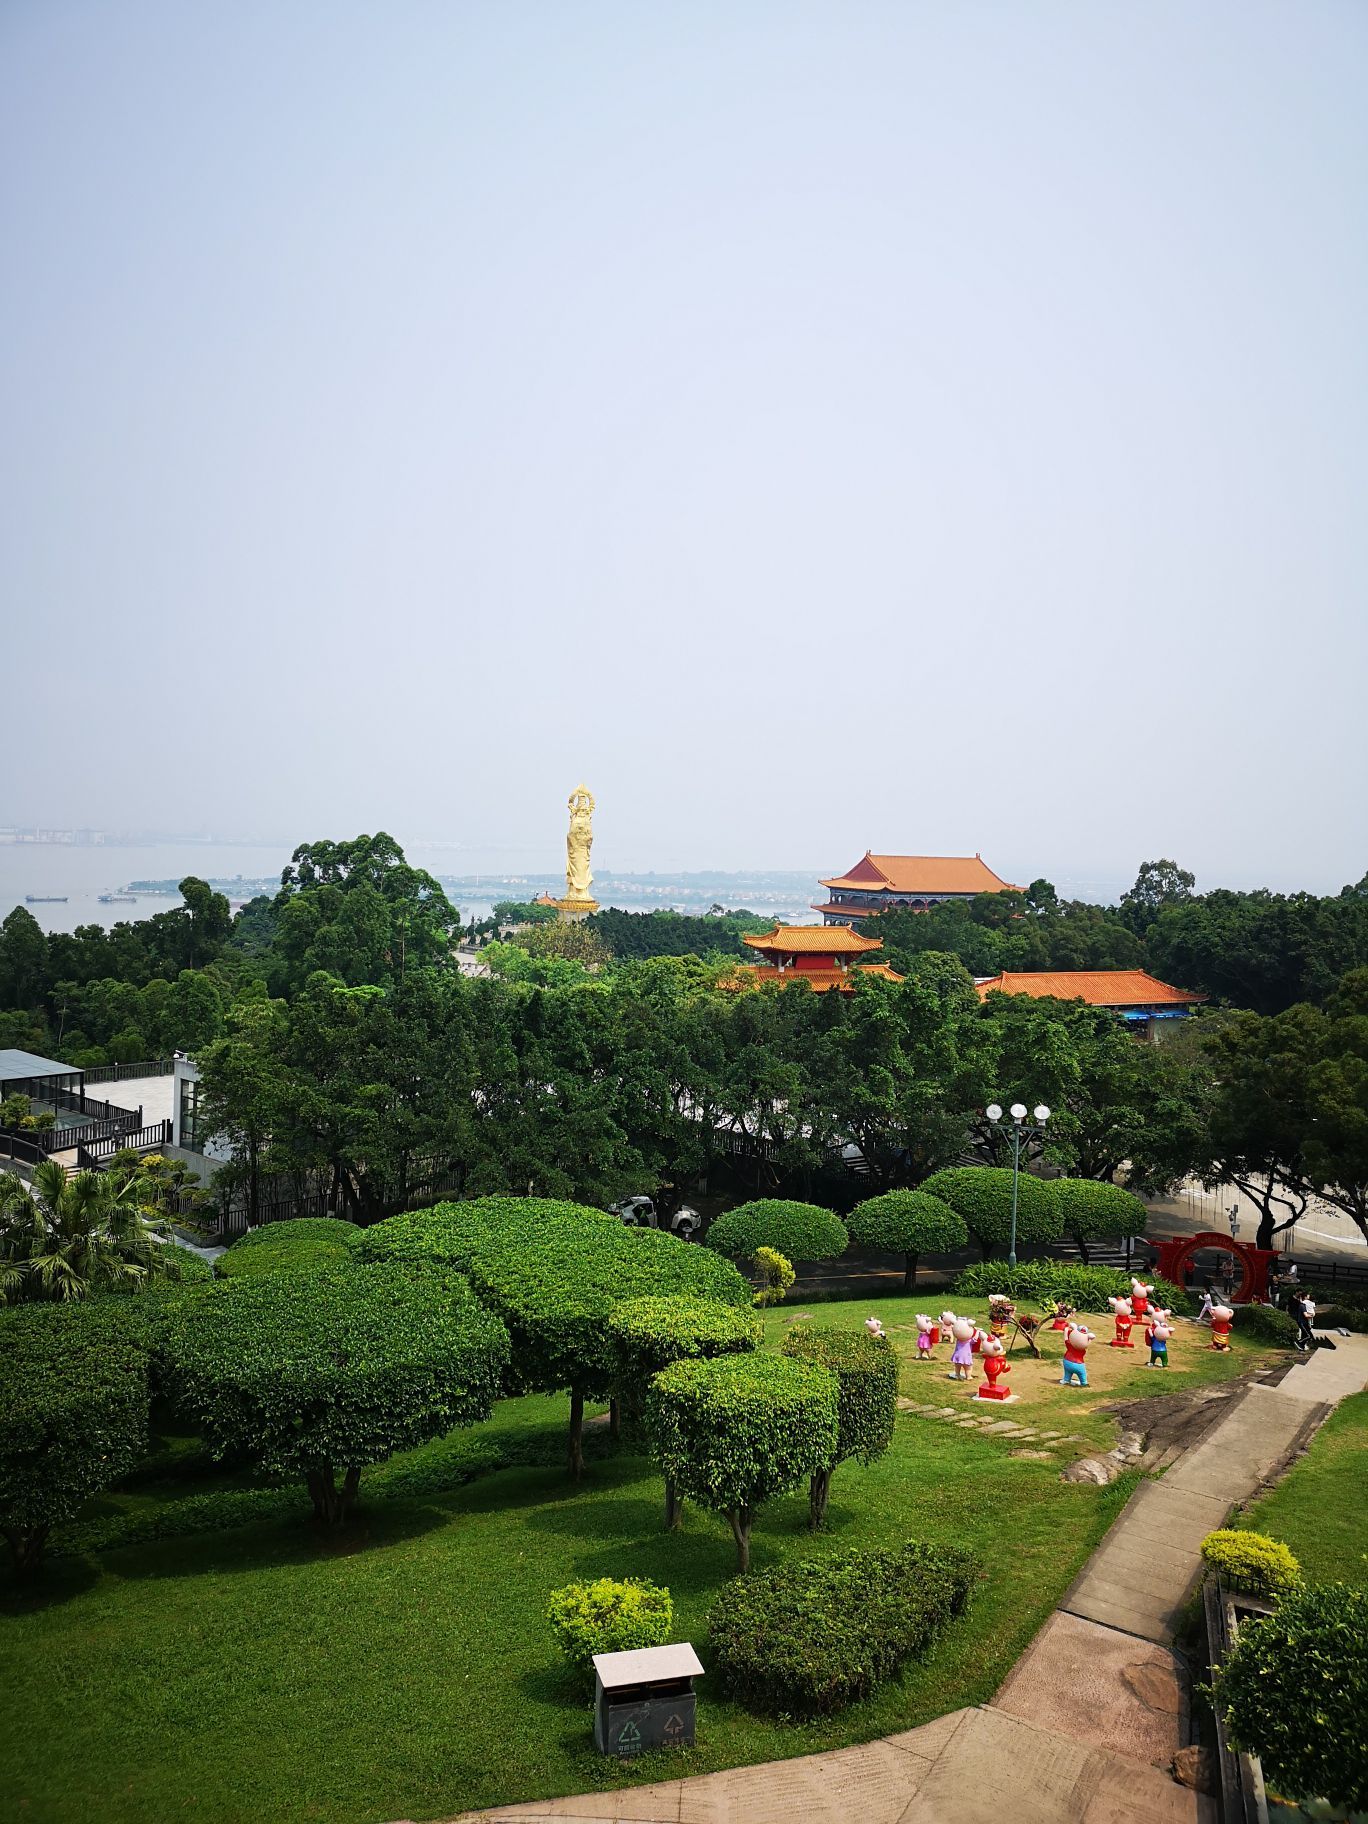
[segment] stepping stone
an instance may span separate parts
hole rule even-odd
[[[1039,1434],[1042,1439],[1058,1439],[1065,1435],[1053,1430],[1044,1430]]]
[[[1000,1421],[989,1425],[985,1428],[986,1434],[1017,1434],[1021,1428],[1008,1421]]]
[[[1053,1453],[1047,1450],[1027,1448],[1018,1448],[1010,1451],[1009,1456],[1015,1459],[1050,1462],[1055,1462]]]

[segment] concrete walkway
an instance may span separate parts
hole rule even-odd
[[[1200,1572],[1199,1542],[1296,1449],[1338,1400],[1368,1384],[1368,1337],[1354,1336],[1296,1363],[1276,1388],[1252,1384],[1213,1429],[1157,1479],[1143,1483],[989,1705],[963,1709],[913,1730],[849,1749],[611,1792],[547,1800],[464,1814],[452,1824],[545,1824],[570,1818],[593,1824],[959,1824],[967,1815],[987,1810],[1021,1824],[1216,1824],[1217,1804],[1172,1780],[1167,1768],[1188,1736],[1185,1678],[1172,1646],[1174,1619]]]

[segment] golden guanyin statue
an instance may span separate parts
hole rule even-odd
[[[592,820],[596,800],[587,787],[581,784],[572,791],[568,800],[570,819],[567,841],[566,897],[569,902],[589,902],[591,898],[592,875],[590,869],[590,853],[593,839]]]

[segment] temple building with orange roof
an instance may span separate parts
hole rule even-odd
[[[882,947],[879,939],[866,937],[848,927],[792,926],[777,924],[771,933],[744,936],[741,941],[765,960],[742,965],[720,985],[735,989],[775,981],[785,985],[801,982],[818,992],[838,991],[850,994],[859,975],[877,975],[896,982],[904,979],[884,963],[858,960]]]
[[[1156,1041],[1162,1021],[1185,1018],[1207,996],[1170,986],[1142,969],[1122,970],[1006,972],[976,981],[976,990],[981,1000],[994,993],[1074,1000],[1115,1012],[1139,1035]]]
[[[969,900],[979,894],[1021,890],[996,875],[977,853],[971,857],[943,857],[866,854],[844,874],[818,883],[829,890],[829,900],[812,908],[822,913],[826,925],[849,925],[893,907],[924,911],[947,900]]]

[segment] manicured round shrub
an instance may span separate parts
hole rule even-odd
[[[974,1557],[962,1548],[910,1542],[900,1548],[852,1551],[815,1561],[789,1562],[764,1575],[738,1578],[726,1587],[708,1615],[714,1670],[724,1693],[758,1711],[799,1716],[826,1715],[867,1697],[911,1659],[925,1651],[944,1626],[964,1609],[978,1570]]]
[[[397,1265],[346,1267],[232,1280],[189,1292],[167,1309],[160,1343],[177,1403],[198,1422],[215,1455],[248,1457],[270,1475],[306,1481],[318,1519],[344,1519],[354,1501],[362,1468],[454,1429],[488,1417],[509,1355],[504,1327],[478,1304],[465,1283],[446,1270]]]
[[[149,1392],[145,1326],[140,1320],[126,1321],[131,1299],[22,1306],[0,1314],[0,1358],[4,1361],[5,1395],[0,1404],[0,1524],[21,1572],[38,1568],[50,1527],[71,1517],[85,1501],[134,1468],[147,1448]]]
[[[1276,1347],[1294,1347],[1299,1334],[1297,1323],[1290,1313],[1269,1305],[1246,1304],[1234,1307],[1233,1328],[1257,1341]],[[1317,1322],[1322,1321],[1318,1311]]]
[[[669,1486],[729,1520],[737,1548],[739,1569],[747,1570],[753,1516],[767,1499],[793,1488],[833,1461],[838,1443],[838,1389],[835,1376],[819,1365],[766,1355],[731,1355],[709,1360],[679,1360],[654,1377],[647,1402],[647,1420],[655,1454]]]
[[[1093,1265],[1081,1266],[1044,1258],[1020,1263],[1013,1269],[1004,1261],[976,1262],[956,1275],[953,1290],[965,1297],[985,1298],[998,1291],[1018,1300],[1047,1301],[1064,1298],[1079,1312],[1106,1313],[1110,1296],[1129,1297],[1131,1292],[1131,1275],[1123,1270]],[[1196,1309],[1190,1294],[1156,1275],[1138,1274],[1153,1286],[1151,1302],[1176,1314],[1191,1315]]]
[[[618,1352],[618,1374],[622,1383],[643,1386],[655,1374],[677,1359],[704,1358],[756,1350],[763,1339],[763,1323],[750,1312],[736,1306],[690,1298],[659,1296],[626,1300],[610,1311],[606,1325]]]
[[[1325,1801],[1355,1810],[1368,1809],[1368,1641],[1368,1591],[1332,1584],[1300,1588],[1285,1596],[1272,1616],[1243,1622],[1235,1648],[1216,1676],[1216,1694],[1235,1745],[1260,1756],[1266,1785],[1288,1798]]]
[[[591,1207],[561,1200],[506,1196],[490,1196],[398,1214],[360,1232],[359,1255],[366,1262],[402,1259],[442,1262],[464,1271],[477,1251],[520,1241],[533,1246],[553,1225],[618,1224],[618,1219]]]
[[[1300,1581],[1300,1565],[1284,1542],[1251,1530],[1219,1529],[1205,1536],[1201,1543],[1201,1554],[1208,1566],[1217,1571],[1231,1589],[1255,1597],[1276,1599],[1297,1587]]]
[[[219,1258],[215,1268],[220,1278],[257,1277],[283,1271],[313,1270],[324,1267],[346,1265],[357,1255],[364,1231],[351,1222],[333,1218],[300,1218],[262,1225],[241,1237]]]
[[[815,1530],[822,1524],[827,1508],[832,1474],[839,1463],[855,1457],[867,1465],[885,1452],[893,1437],[898,1386],[897,1356],[887,1339],[861,1331],[803,1323],[795,1325],[783,1341],[782,1354],[791,1359],[818,1363],[836,1377],[838,1392],[838,1443],[832,1462],[815,1472],[810,1481],[810,1526]]]
[[[752,1301],[756,1307],[765,1308],[782,1303],[796,1280],[796,1272],[791,1262],[781,1253],[774,1249],[763,1246],[756,1249],[751,1263],[758,1282]]]
[[[478,1297],[506,1323],[513,1342],[511,1385],[522,1391],[571,1389],[569,1468],[576,1478],[582,1473],[583,1404],[586,1398],[613,1399],[619,1390],[618,1354],[607,1320],[618,1305],[644,1297],[686,1297],[745,1309],[750,1303],[750,1289],[736,1268],[717,1254],[660,1231],[627,1228],[615,1219],[589,1221],[569,1218],[518,1222],[486,1231],[469,1246],[465,1266]]]
[[[762,1199],[738,1206],[718,1217],[707,1230],[705,1242],[711,1248],[733,1260],[751,1259],[760,1247],[772,1248],[794,1262],[834,1258],[844,1252],[849,1240],[846,1227],[834,1213],[817,1205],[778,1199]]]
[[[927,1178],[921,1190],[949,1204],[962,1219],[986,1260],[995,1248],[1006,1250],[1010,1245],[1013,1186],[1013,1171],[1003,1167],[948,1167]],[[1048,1243],[1062,1237],[1061,1212],[1046,1183],[1024,1171],[1018,1175],[1018,1204],[1016,1234],[1018,1245]]]
[[[553,1592],[546,1615],[558,1644],[569,1662],[582,1675],[591,1674],[593,1655],[652,1647],[668,1643],[673,1621],[673,1608],[669,1589],[647,1581],[632,1579],[621,1581],[601,1578],[589,1583],[575,1582]]]
[[[1111,1183],[1087,1179],[1059,1178],[1046,1186],[1058,1207],[1063,1233],[1077,1241],[1086,1261],[1086,1246],[1089,1241],[1120,1240],[1145,1233],[1147,1213],[1144,1203],[1130,1191]]]
[[[919,1255],[952,1253],[968,1245],[968,1230],[961,1215],[940,1198],[922,1190],[897,1190],[865,1200],[851,1212],[847,1224],[851,1238],[860,1246],[904,1255],[906,1290],[914,1287]]]

